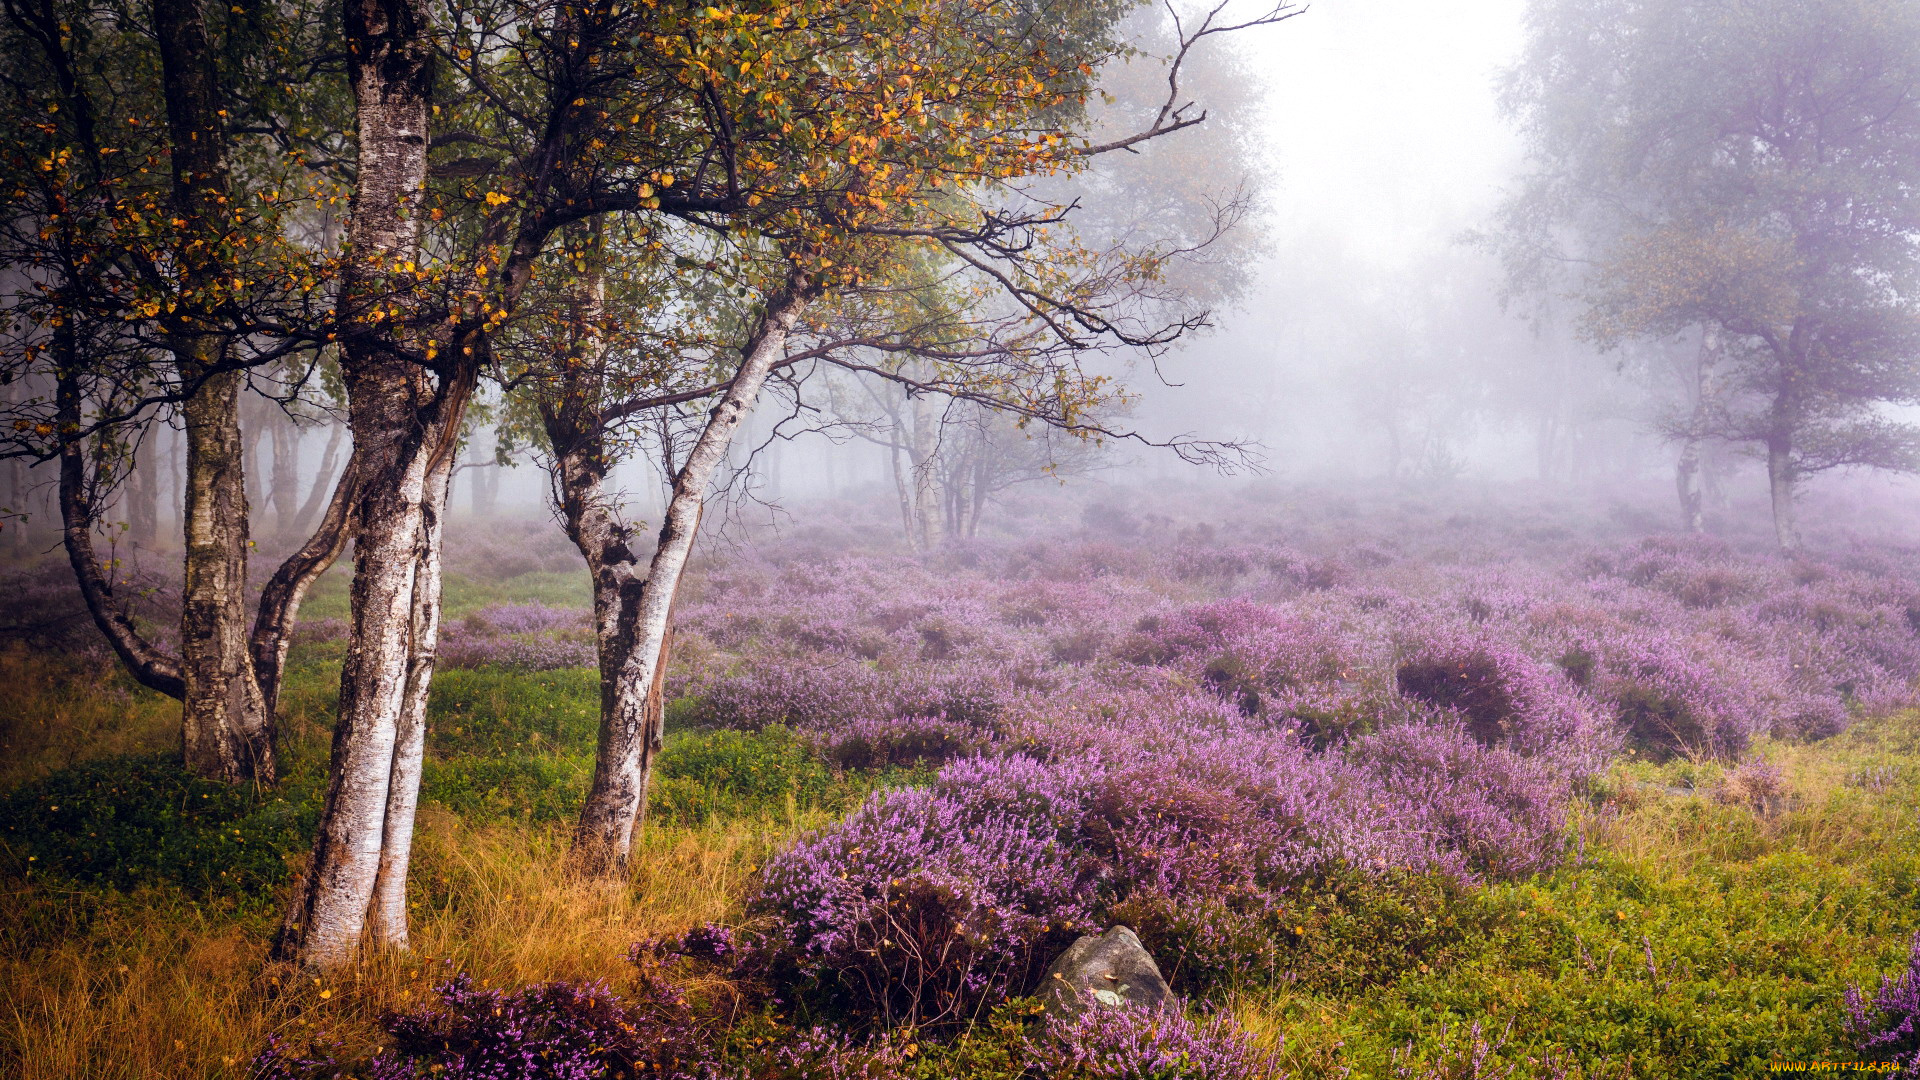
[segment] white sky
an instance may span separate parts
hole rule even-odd
[[[1302,14],[1277,27],[1248,32],[1246,49],[1260,60],[1267,79],[1269,152],[1281,179],[1273,193],[1275,236],[1336,233],[1355,254],[1386,267],[1399,263],[1404,255],[1481,222],[1497,196],[1497,187],[1518,161],[1517,140],[1496,111],[1494,83],[1500,69],[1512,62],[1521,44],[1521,0],[1317,0]]]
[[[1137,419],[1155,433],[1199,432],[1211,437],[1252,437],[1270,448],[1269,463],[1285,474],[1342,462],[1370,469],[1377,434],[1355,428],[1350,385],[1333,370],[1351,349],[1315,336],[1317,306],[1441,267],[1483,265],[1454,243],[1464,230],[1487,227],[1503,186],[1518,171],[1520,142],[1496,108],[1496,81],[1521,48],[1523,0],[1316,0],[1305,12],[1277,26],[1247,30],[1238,42],[1266,83],[1262,124],[1269,175],[1264,257],[1240,305],[1215,312],[1216,329],[1176,350],[1167,367],[1178,388],[1148,387]],[[1233,0],[1244,18],[1262,0]]]

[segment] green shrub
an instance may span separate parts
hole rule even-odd
[[[566,821],[577,817],[592,774],[592,755],[522,754],[503,757],[460,756],[446,759],[428,759],[423,770],[423,797],[436,801],[466,818],[511,818],[531,822]]]
[[[788,729],[776,725],[752,733],[719,729],[680,732],[670,737],[659,759],[650,795],[649,813],[666,822],[695,823],[711,817],[758,817],[779,815],[789,807],[840,806],[851,797],[849,784],[839,782],[808,746]]]
[[[172,883],[197,896],[228,895],[264,896],[288,875],[287,854],[305,849],[318,818],[318,789],[293,785],[278,790],[208,781],[191,775],[177,761],[163,755],[98,759],[57,772],[0,797],[0,836],[14,871],[28,875],[51,874],[82,882],[126,889],[145,884]]]
[[[434,672],[428,711],[428,750],[432,756],[446,758],[461,755],[497,757],[553,753],[591,753],[595,744],[599,718],[599,683],[597,673],[586,668],[531,672],[494,668],[466,669],[450,668]]]

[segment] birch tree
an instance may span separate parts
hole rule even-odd
[[[274,86],[284,50],[259,49],[262,38],[302,39],[300,14],[221,12],[215,21],[198,2],[159,0],[140,13],[116,13],[49,0],[6,3],[6,109],[23,135],[0,153],[9,182],[0,186],[6,205],[0,245],[14,274],[0,364],[32,392],[9,399],[5,454],[58,461],[66,552],[94,620],[137,682],[183,701],[182,753],[190,770],[234,782],[274,780],[272,718],[278,670],[261,671],[257,659],[284,657],[284,636],[305,586],[323,566],[283,567],[271,603],[256,608],[248,597],[249,522],[239,409],[246,368],[286,357],[310,343],[274,331],[300,303],[293,292],[313,267],[281,231],[286,207],[275,191],[291,166],[277,154],[238,149],[234,133],[262,115],[234,84],[255,78]],[[185,432],[183,599],[179,656],[166,656],[119,607],[112,566],[94,549],[93,532],[144,440],[138,431],[165,410],[176,410]]]
[[[1147,291],[1161,260],[1134,250],[1086,251],[1058,239],[1066,208],[1004,191],[1009,180],[1077,169],[1094,152],[1132,146],[1197,122],[1176,97],[1138,134],[1096,147],[1076,135],[1075,121],[1097,65],[1123,48],[1105,35],[1112,14],[1076,12],[1073,25],[1017,18],[993,4],[937,3],[862,12],[831,5],[771,19],[720,15],[679,54],[703,71],[766,72],[762,80],[703,85],[710,120],[703,157],[736,162],[747,205],[724,218],[725,243],[690,254],[673,250],[685,237],[659,230],[641,233],[638,249],[610,261],[606,231],[588,231],[563,261],[574,274],[555,310],[565,311],[565,339],[534,351],[562,361],[527,365],[553,470],[555,501],[593,576],[603,707],[594,778],[576,831],[575,850],[589,872],[624,874],[662,735],[661,693],[671,611],[717,467],[769,377],[823,364],[908,388],[914,401],[957,400],[1071,430],[1077,437],[1125,437],[1092,421],[1094,407],[1120,393],[1111,378],[1088,369],[1087,355],[1118,347],[1160,349],[1203,320],[1195,313],[1156,323]],[[664,519],[650,556],[640,548],[606,485],[624,429],[663,410],[715,399],[674,471]],[[634,310],[622,318],[609,311],[609,266],[626,266],[626,289],[649,251],[659,266],[702,270],[749,298],[727,329],[692,330]],[[774,36],[760,31],[789,16],[809,34]],[[1231,450],[1188,441],[1182,452],[1224,458]],[[1196,39],[1229,26],[1212,18],[1193,30]],[[721,230],[713,211],[693,211],[690,220]],[[1285,11],[1269,11],[1239,26],[1277,22]],[[697,297],[700,312],[716,310],[711,288]],[[651,279],[638,292],[653,298],[663,286]],[[705,338],[711,362],[687,340]]]

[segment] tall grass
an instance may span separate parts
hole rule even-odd
[[[118,896],[10,881],[0,896],[0,1075],[27,1079],[237,1077],[271,1032],[298,1038],[323,1032],[364,1048],[377,1044],[377,1017],[418,1002],[434,981],[457,969],[496,987],[563,978],[627,981],[626,949],[632,942],[730,916],[752,869],[806,819],[722,822],[649,828],[640,841],[631,888],[611,887],[566,873],[564,830],[499,822],[468,824],[431,806],[421,816],[413,875],[412,943],[409,952],[377,954],[322,979],[265,961],[274,912],[272,905],[196,904],[166,888]]]

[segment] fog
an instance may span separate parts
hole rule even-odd
[[[1383,434],[1358,402],[1368,387],[1388,377],[1394,359],[1369,353],[1379,345],[1368,315],[1394,318],[1438,278],[1469,278],[1455,294],[1487,328],[1488,345],[1512,331],[1497,309],[1492,260],[1463,244],[1463,233],[1484,226],[1521,155],[1511,128],[1497,114],[1494,83],[1518,48],[1521,4],[1505,2],[1446,7],[1396,0],[1379,3],[1333,1],[1241,44],[1261,79],[1258,155],[1250,159],[1264,198],[1262,253],[1244,299],[1217,313],[1218,329],[1182,349],[1168,371],[1183,387],[1150,395],[1144,418],[1167,429],[1206,430],[1224,425],[1263,444],[1266,467],[1289,478],[1385,471],[1387,451]],[[1517,465],[1495,455],[1483,463],[1500,474]]]
[[[1200,220],[1206,207],[1240,194],[1244,211],[1233,229],[1168,279],[1207,320],[1165,350],[1116,350],[1091,362],[1126,385],[1130,402],[1097,415],[1105,431],[1095,439],[1009,427],[990,441],[1008,474],[973,512],[972,532],[1017,491],[1054,493],[1070,504],[1171,484],[1234,493],[1252,485],[1368,485],[1421,494],[1459,485],[1626,501],[1648,512],[1673,505],[1679,422],[1699,369],[1700,323],[1597,341],[1567,280],[1517,284],[1502,256],[1502,202],[1522,194],[1530,164],[1520,118],[1502,110],[1501,87],[1524,58],[1526,4],[1516,0],[1440,6],[1409,0],[1322,0],[1280,23],[1200,41],[1184,71],[1181,98],[1208,112],[1207,122],[1102,160],[1083,187],[1053,193],[1090,238]],[[920,457],[955,459],[966,432],[994,423],[944,402],[930,419],[891,386],[892,407],[857,381],[832,373],[777,389],[749,420],[728,456],[726,524],[760,527],[802,520],[816,499],[891,500],[907,489]],[[549,516],[553,492],[536,436],[498,429],[511,410],[483,386],[484,410],[469,419],[452,505],[459,516]],[[320,399],[294,408],[291,429],[275,402],[249,398],[250,499],[280,514],[278,540],[293,536],[297,507],[310,501],[338,407]],[[1697,438],[1717,522],[1766,513],[1767,475],[1750,433]],[[1107,75],[1111,131],[1139,122],[1160,94],[1172,31],[1146,8],[1130,24],[1147,53]],[[1906,514],[1920,498],[1900,471],[1840,467],[1798,481],[1802,494]],[[612,471],[625,515],[657,522],[667,487],[658,444],[642,440]],[[182,441],[176,416],[144,436],[157,470],[161,535],[177,533]],[[13,465],[11,507],[51,525],[51,468]],[[1193,440],[1229,445],[1205,465],[1158,444]],[[1896,399],[1869,405],[1874,417],[1913,418]],[[277,394],[280,384],[256,375],[255,388]]]
[[[1275,1080],[1284,1076],[1543,1077],[1920,1069],[1920,939],[1913,930],[1920,687],[1920,0],[963,0],[693,4],[372,0],[106,6],[45,0],[0,19],[0,437],[0,987],[0,1076],[468,1077],[597,1076]]]

